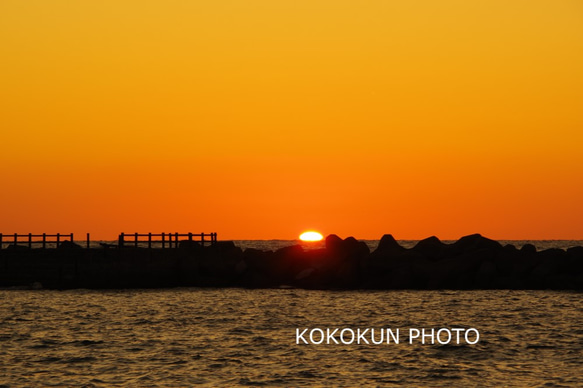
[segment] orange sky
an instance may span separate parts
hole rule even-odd
[[[388,232],[400,239],[415,239],[435,235],[445,240],[476,232],[497,239],[583,239],[583,4],[580,0],[398,1],[251,0],[181,1],[43,1],[3,0],[0,4],[0,166],[0,233],[91,232],[94,238],[113,239],[120,232],[217,232],[220,239],[292,239],[308,228],[345,237],[376,238]]]

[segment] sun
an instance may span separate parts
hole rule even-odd
[[[316,241],[320,241],[324,238],[323,237],[319,232],[313,231],[307,231],[302,233],[298,238],[302,241],[309,242]]]

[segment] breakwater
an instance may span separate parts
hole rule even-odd
[[[272,288],[284,286],[312,289],[560,289],[583,290],[583,247],[537,250],[533,245],[527,244],[519,249],[475,234],[463,237],[454,243],[446,244],[434,237],[419,241],[414,247],[407,249],[398,244],[391,235],[384,235],[372,253],[366,244],[351,237],[344,239],[331,235],[327,237],[325,246],[320,249],[305,249],[300,244],[271,251],[249,248],[244,250],[229,241],[216,241],[209,247],[191,239],[179,241],[173,249],[149,248],[137,246],[105,246],[98,248],[84,248],[70,241],[61,242],[57,248],[38,249],[15,245],[0,250],[0,287],[91,288],[227,287]]]

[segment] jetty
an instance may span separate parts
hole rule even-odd
[[[434,236],[420,241],[412,248],[404,248],[390,235],[383,235],[376,250],[371,252],[367,244],[352,237],[342,239],[335,235],[327,235],[324,248],[305,249],[300,243],[273,251],[266,251],[250,248],[243,250],[231,241],[218,241],[216,233],[120,233],[117,241],[96,245],[91,243],[89,233],[83,241],[75,241],[73,233],[55,234],[0,234],[0,287],[67,289],[72,288],[117,289],[126,288],[199,287],[231,287],[264,288],[294,287],[309,289],[371,289],[375,290],[408,289],[434,290],[441,289],[469,290],[474,289],[536,289],[583,290],[583,247],[538,250],[531,243],[518,248],[510,244],[505,245],[477,234],[465,236],[453,243],[444,243]]]

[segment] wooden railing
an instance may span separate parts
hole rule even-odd
[[[203,247],[206,243],[210,243],[212,245],[217,242],[217,233],[202,233],[198,234],[188,233],[158,233],[160,234],[148,233],[143,234],[137,233],[120,233],[118,241],[118,246],[121,247],[131,246],[136,247],[147,244],[147,248],[151,248],[155,245],[161,245],[161,248],[178,248],[179,242],[183,240],[200,242]]]
[[[161,246],[161,248],[177,248],[180,242],[185,240],[198,242],[203,246],[207,243],[214,245],[217,241],[217,233],[202,233],[198,234],[190,233],[148,233],[144,234],[136,233],[120,233],[118,240],[118,247],[124,247],[131,246],[135,247],[142,246],[146,246],[150,248]],[[54,246],[58,248],[65,241],[74,242],[74,233],[66,234],[59,233],[55,234],[34,234],[30,233],[26,234],[4,234],[0,233],[0,249],[3,249],[4,245],[24,245],[29,248],[38,247],[45,249]],[[90,249],[90,234],[87,232],[86,241],[86,247]],[[106,247],[115,247],[115,244],[99,244]]]
[[[65,241],[75,242],[73,233],[67,234],[63,234],[59,233],[55,234],[34,234],[30,233],[26,234],[20,234],[16,233],[12,234],[0,234],[0,248],[1,250],[4,244],[10,244],[17,245],[20,243],[32,248],[33,246],[39,246],[45,249],[48,244],[55,244],[57,248]]]

